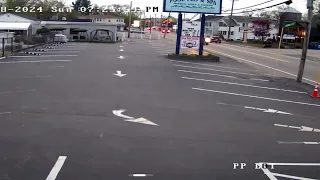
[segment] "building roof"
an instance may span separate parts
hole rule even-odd
[[[99,18],[104,19],[108,18],[109,19],[124,19],[124,18],[116,16],[110,14],[106,14],[104,15],[92,15],[78,16],[78,19],[86,19]]]
[[[31,23],[19,23],[15,22],[17,23],[0,22],[0,30],[28,30],[31,25]]]
[[[12,14],[20,17],[34,21],[36,21],[40,19],[36,17],[35,13],[28,14],[26,13],[15,13],[11,12],[9,13],[0,13],[0,15],[8,14]]]
[[[287,7],[283,10],[281,10],[279,11],[283,13],[284,12],[297,13],[301,14],[301,12],[300,12],[294,8],[293,8],[289,6]]]

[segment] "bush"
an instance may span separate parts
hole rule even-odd
[[[46,34],[50,33],[50,29],[46,28],[47,27],[44,27],[37,29],[36,34]]]

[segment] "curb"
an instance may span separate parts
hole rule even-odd
[[[28,54],[40,56],[41,54],[29,52],[25,52],[23,53]]]
[[[48,50],[38,49],[32,49],[35,51],[48,52]]]

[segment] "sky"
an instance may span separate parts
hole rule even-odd
[[[258,6],[256,6],[251,8],[251,10],[258,8],[262,8],[265,7],[279,3],[286,1],[284,0],[254,0],[254,4],[252,0],[235,0],[234,7],[234,13],[240,12],[245,10],[247,9],[237,10],[236,9],[247,7],[268,1],[272,1]],[[162,15],[166,16],[169,14],[165,12],[163,14],[162,12],[163,0],[132,0],[132,3],[133,7],[138,7],[142,9],[144,9],[148,6],[159,7],[159,12],[157,13],[145,13],[146,17],[160,17],[162,13]],[[307,5],[307,0],[292,0],[293,3],[289,6],[296,9],[302,13],[306,13],[307,12],[306,3]],[[230,10],[229,11],[230,14],[231,4],[232,6],[232,0],[222,0],[222,11]],[[98,4],[99,6],[104,5],[108,5],[115,4],[115,3],[107,3],[111,1],[101,0],[91,0],[92,4]],[[130,4],[130,0],[117,0],[116,4]],[[195,14],[190,13],[186,13],[184,17],[189,18],[194,17]],[[66,0],[66,3],[70,5],[73,1],[74,0]],[[170,15],[177,17],[178,13],[173,13]],[[228,12],[224,12],[222,13],[226,13],[222,15],[228,15]]]

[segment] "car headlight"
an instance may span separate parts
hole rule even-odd
[[[209,42],[207,43],[211,42],[211,39],[210,38],[205,38],[205,42]]]

